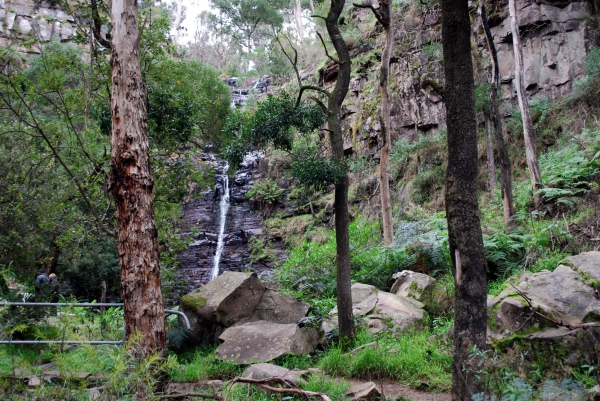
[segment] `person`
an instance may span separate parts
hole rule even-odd
[[[41,271],[37,277],[36,280],[35,292],[35,296],[31,298],[32,301],[37,302],[48,302],[50,293],[50,289],[49,285],[51,281],[44,271]]]
[[[55,303],[58,302],[59,298],[59,287],[56,274],[55,273],[51,273],[48,277],[49,279],[51,302]]]
[[[49,278],[48,277],[44,271],[41,271],[37,277],[36,280],[36,285],[39,287],[45,284],[49,284],[50,282]]]

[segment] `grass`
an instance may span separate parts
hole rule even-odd
[[[429,329],[421,331],[406,331],[396,338],[390,335],[376,336],[363,329],[357,333],[356,346],[378,341],[378,347],[365,347],[353,355],[343,352],[340,347],[334,347],[322,358],[318,365],[326,373],[330,375],[351,378],[359,378],[365,380],[397,380],[415,389],[434,391],[446,391],[450,388],[451,378],[451,359],[447,345],[435,337]]]
[[[173,363],[169,365],[168,374],[172,381],[181,382],[195,382],[204,380],[219,379],[223,380],[232,378],[242,373],[243,368],[233,363],[224,361],[217,359],[214,351],[217,347],[204,347],[180,356],[173,356]]]

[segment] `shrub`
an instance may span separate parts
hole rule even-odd
[[[281,199],[285,191],[281,188],[279,188],[276,182],[269,178],[265,178],[255,183],[245,196],[250,200],[253,207],[259,209],[264,216],[270,216],[274,210],[276,205]]]

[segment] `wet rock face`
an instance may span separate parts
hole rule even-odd
[[[178,257],[180,264],[180,268],[178,274],[185,284],[181,292],[186,293],[209,281],[212,273],[219,232],[219,226],[220,200],[225,187],[223,177],[223,164],[211,155],[207,154],[202,157],[203,161],[214,164],[217,171],[217,178],[214,188],[201,193],[199,197],[185,205],[182,220],[182,233],[191,235],[189,248],[181,252]],[[220,262],[219,272],[229,271],[240,272],[249,268],[258,273],[271,270],[272,266],[261,265],[250,266],[248,242],[253,235],[262,235],[262,219],[258,212],[251,209],[245,198],[245,194],[251,187],[257,174],[258,156],[248,156],[238,167],[234,176],[229,177],[230,205],[226,219],[224,243],[224,247]]]

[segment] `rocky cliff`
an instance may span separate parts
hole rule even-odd
[[[401,136],[414,139],[420,134],[437,131],[445,122],[445,113],[441,95],[436,88],[443,86],[441,32],[441,11],[438,3],[430,6],[406,6],[395,18],[395,43],[390,74],[391,111],[393,139]],[[524,78],[527,92],[532,100],[561,98],[571,93],[575,81],[583,76],[583,65],[585,57],[596,44],[598,34],[590,3],[577,1],[543,1],[517,0],[525,64]],[[346,103],[348,117],[345,122],[347,150],[379,158],[378,134],[381,129],[378,116],[379,102],[378,70],[384,37],[368,9],[354,9],[349,12],[352,22],[365,37],[358,40],[349,39],[353,50],[353,77]],[[493,0],[488,3],[489,20],[500,62],[501,95],[504,101],[503,110],[507,114],[516,104],[516,90],[514,84],[514,61],[507,1]],[[491,71],[490,59],[480,19],[473,2],[471,9],[473,24],[473,48],[475,71],[478,82],[489,82]]]
[[[51,40],[58,40],[64,42],[71,42],[75,39],[77,26],[82,21],[76,21],[72,14],[62,6],[60,2],[56,1],[22,0],[0,0],[0,47],[5,48],[11,47],[22,53],[39,53],[42,44]],[[29,39],[37,39],[31,43]]]

